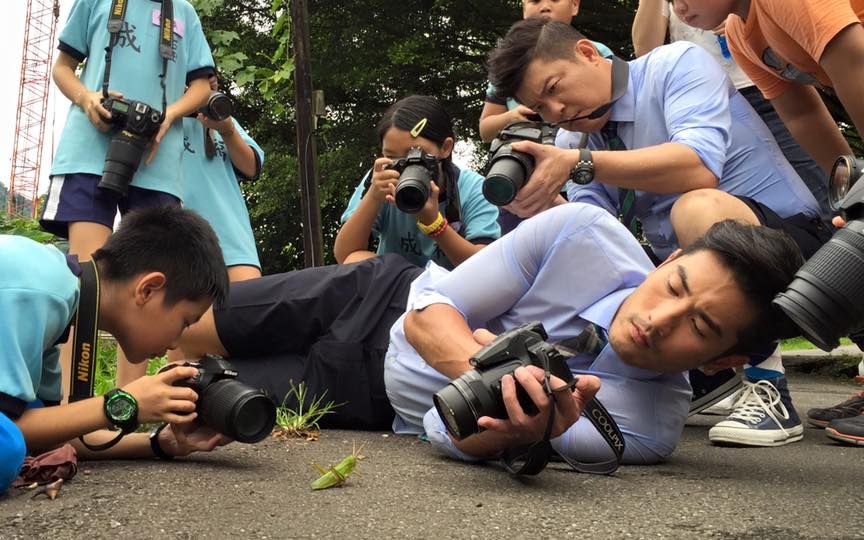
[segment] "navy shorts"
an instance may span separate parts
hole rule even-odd
[[[280,403],[287,398],[286,405],[295,409],[300,405],[290,389],[303,381],[308,392],[307,401],[314,395],[343,405],[319,421],[321,427],[352,429],[390,430],[394,415],[383,383],[384,356],[389,346],[390,327],[405,311],[411,282],[424,271],[397,254],[387,254],[353,264],[318,267],[232,283],[226,305],[214,309],[215,328],[243,382],[266,390]]]
[[[805,260],[809,258],[830,239],[835,231],[818,217],[814,217],[798,214],[785,218],[781,217],[768,207],[747,197],[739,196],[737,198],[746,204],[754,213],[761,224],[766,227],[781,230],[787,233],[798,246]]]
[[[59,237],[68,238],[68,224],[76,222],[91,222],[101,224],[113,230],[116,213],[120,211],[121,216],[134,209],[181,205],[180,199],[168,193],[131,186],[125,197],[113,190],[97,187],[102,176],[86,173],[73,173],[52,176],[47,197],[40,218],[40,224],[43,229]]]

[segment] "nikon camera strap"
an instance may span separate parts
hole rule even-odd
[[[159,35],[159,53],[162,60],[162,72],[160,76],[160,81],[162,92],[162,111],[163,115],[167,107],[167,62],[174,57],[173,42],[174,38],[173,33],[174,20],[172,0],[161,0]],[[110,37],[108,46],[106,47],[105,66],[102,90],[103,98],[108,99],[110,73],[113,49],[119,41],[129,0],[112,0],[108,19],[107,28]]]
[[[74,344],[72,369],[70,375],[71,379],[69,403],[93,397],[95,378],[95,364],[98,345],[98,319],[100,284],[95,262],[91,260],[81,264],[80,287],[80,296],[78,308],[74,322],[73,339]]]
[[[530,445],[507,450],[502,457],[503,465],[511,474],[522,475],[535,475],[542,471],[553,457],[558,455],[578,472],[594,474],[613,474],[619,468],[625,448],[624,438],[615,420],[596,397],[586,404],[582,413],[594,426],[609,446],[615,456],[611,460],[596,462],[581,462],[557,453],[552,447],[550,440],[555,414],[555,406],[551,408],[543,440]],[[567,342],[567,352],[579,354],[586,353],[599,354],[606,345],[606,340],[601,336],[602,330],[594,324],[589,324],[576,338]],[[541,360],[546,374],[544,385],[546,392],[554,401],[557,389],[550,388],[550,368],[547,354],[554,346],[544,342],[533,350]],[[568,386],[572,390],[578,379],[574,379]]]

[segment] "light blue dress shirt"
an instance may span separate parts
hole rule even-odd
[[[654,267],[635,239],[613,216],[591,205],[569,203],[536,215],[450,272],[431,264],[411,285],[406,312],[442,302],[458,309],[472,329],[485,328],[497,334],[534,320],[543,321],[551,342],[559,342],[578,336],[590,321],[607,330],[619,306]],[[689,409],[690,387],[684,374],[664,374],[628,366],[608,344],[598,356],[583,354],[570,358],[569,365],[574,374],[591,373],[603,380],[599,398],[618,422],[626,441],[625,463],[653,463],[669,455],[677,444]],[[406,341],[403,315],[391,328],[391,342],[385,358],[385,381],[388,397],[396,413],[393,430],[399,433],[426,433],[434,446],[442,452],[467,459],[454,445],[432,404],[432,395],[450,381],[428,365]],[[586,461],[612,458],[611,450],[587,419],[582,419],[552,443],[563,457]]]
[[[113,51],[109,89],[123,93],[125,99],[142,101],[157,109],[162,110],[162,92],[160,84],[162,61],[158,51],[160,3],[148,0],[132,0],[128,2],[124,25]],[[109,42],[107,23],[111,0],[75,0],[66,23],[59,37],[60,49],[81,61],[87,59],[80,76],[81,83],[91,91],[101,90],[105,65],[105,48]],[[167,104],[175,102],[184,94],[189,76],[200,70],[213,70],[214,62],[196,12],[186,0],[174,0],[175,56],[167,65]],[[113,132],[102,133],[92,125],[81,108],[72,104],[52,164],[51,175],[82,173],[102,175],[107,151]],[[183,149],[183,129],[180,121],[176,121],[165,135],[151,164],[140,163],[131,185],[167,193],[182,199],[181,182],[181,161]]]
[[[670,142],[686,145],[696,152],[704,164],[719,180],[718,189],[736,195],[748,197],[770,208],[782,218],[802,214],[819,217],[818,203],[783,155],[771,133],[746,100],[736,90],[722,69],[712,57],[700,47],[686,41],[656,48],[648,54],[630,62],[629,84],[626,93],[612,106],[610,120],[618,123],[618,134],[628,149],[638,149]],[[680,194],[660,194],[637,191],[634,207],[646,237],[655,253],[662,259],[679,246],[670,221],[671,206]],[[618,214],[618,189],[595,181],[585,186],[568,185],[569,200],[594,204]],[[561,130],[555,145],[571,149],[582,135]],[[599,132],[590,134],[588,148],[598,150],[608,149]]]

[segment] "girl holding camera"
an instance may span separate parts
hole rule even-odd
[[[499,237],[501,232],[497,222],[498,209],[482,196],[483,177],[474,171],[460,169],[451,161],[455,136],[450,116],[440,103],[432,97],[415,95],[400,99],[385,112],[376,129],[383,154],[359,183],[341,219],[343,223],[334,243],[334,254],[338,263],[356,262],[376,255],[369,250],[370,238],[378,239],[377,254],[397,253],[420,267],[431,261],[450,270]],[[399,166],[392,166],[418,147],[423,155],[434,157],[438,168],[429,172],[432,177],[426,204],[415,214],[404,213],[396,205],[396,191],[400,176]]]

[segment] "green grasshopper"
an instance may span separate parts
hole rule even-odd
[[[353,473],[358,461],[366,457],[359,454],[365,445],[364,442],[358,449],[355,443],[351,454],[346,457],[335,466],[325,469],[317,464],[313,463],[312,466],[321,476],[312,482],[311,486],[313,490],[321,490],[343,485],[349,476]]]

